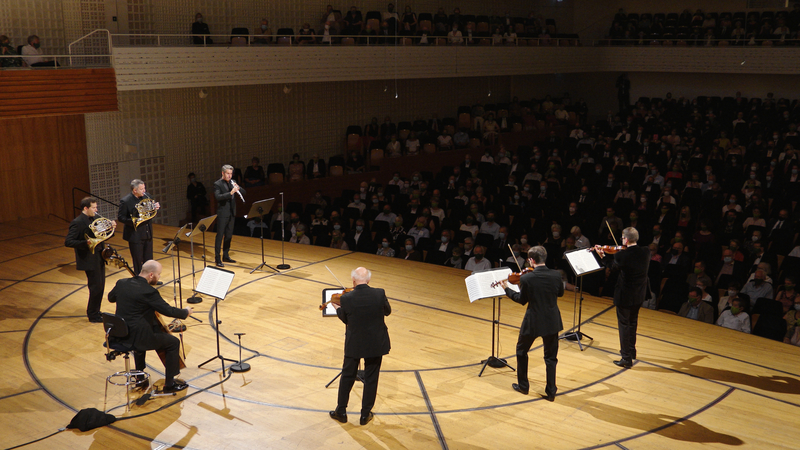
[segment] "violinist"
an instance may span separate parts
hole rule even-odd
[[[632,361],[637,357],[635,345],[639,310],[649,293],[648,273],[650,260],[650,251],[648,247],[638,246],[639,233],[635,228],[629,227],[622,230],[622,242],[624,249],[616,248],[616,252],[607,256],[602,246],[596,245],[593,249],[601,259],[603,264],[608,268],[619,271],[614,294],[614,304],[617,310],[618,327],[620,342],[620,360],[615,360],[614,364],[620,367],[627,368],[632,367]]]
[[[342,295],[339,304],[333,303],[339,318],[347,326],[345,339],[344,358],[338,393],[338,401],[336,409],[329,412],[331,418],[343,423],[347,422],[346,408],[349,402],[350,392],[355,382],[360,361],[363,357],[365,365],[364,391],[362,397],[360,424],[365,426],[373,417],[372,409],[375,402],[382,356],[390,352],[390,341],[384,317],[390,315],[391,308],[384,290],[370,287],[371,272],[362,266],[351,272],[354,289]]]
[[[517,373],[518,382],[511,385],[514,390],[526,396],[529,391],[528,368],[528,353],[536,337],[541,337],[544,345],[544,357],[547,383],[543,397],[552,402],[556,394],[556,371],[558,347],[558,334],[563,328],[561,316],[556,299],[564,294],[564,284],[558,271],[546,268],[547,250],[541,246],[534,246],[528,252],[528,263],[534,268],[519,278],[520,293],[507,288],[507,281],[502,282],[506,295],[514,301],[527,307],[521,326],[516,348],[516,355],[518,364]]]
[[[138,276],[120,279],[108,295],[108,300],[116,305],[116,314],[126,320],[129,331],[127,338],[121,338],[121,342],[133,348],[136,370],[145,370],[145,352],[149,350],[164,350],[165,380],[163,391],[167,393],[176,393],[189,387],[183,380],[175,379],[180,370],[180,339],[163,331],[154,312],[173,318],[185,319],[192,314],[192,308],[181,309],[173,307],[166,303],[154,287],[159,280],[162,270],[161,264],[153,259],[144,263]],[[149,382],[145,379],[136,386],[141,389],[147,388]]]

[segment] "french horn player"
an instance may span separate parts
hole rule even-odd
[[[123,238],[129,245],[135,275],[139,275],[144,262],[153,259],[153,243],[152,220],[160,208],[160,204],[147,194],[145,183],[139,179],[131,180],[131,193],[121,199],[117,220],[124,224]]]
[[[93,197],[85,197],[80,201],[81,213],[70,224],[69,230],[65,240],[65,246],[73,248],[75,252],[77,269],[86,272],[89,297],[86,313],[90,322],[101,323],[100,309],[103,297],[105,284],[105,264],[102,254],[103,247],[101,243],[112,236],[116,228],[116,222],[97,215],[97,199]]]

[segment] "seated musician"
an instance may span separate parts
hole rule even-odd
[[[172,393],[184,390],[189,386],[183,381],[175,378],[180,372],[180,357],[181,343],[179,339],[164,330],[155,314],[157,312],[164,316],[185,319],[192,313],[192,308],[180,309],[168,305],[154,287],[159,280],[162,270],[161,264],[151,259],[143,264],[140,274],[132,278],[125,278],[118,281],[108,295],[109,302],[116,303],[116,314],[126,321],[129,332],[128,336],[117,341],[133,348],[136,370],[145,370],[145,352],[149,350],[164,351],[165,378],[164,392]],[[138,386],[143,389],[150,383],[145,380]]]

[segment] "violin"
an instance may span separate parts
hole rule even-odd
[[[331,300],[324,303],[320,305],[319,309],[324,310],[328,305],[332,303],[336,305],[341,305],[341,297],[342,295],[347,293],[353,291],[354,288],[346,288],[342,291],[344,292],[334,294],[331,296]]]
[[[619,252],[628,248],[624,245],[620,246],[616,246],[604,245],[602,246],[596,247],[592,247],[591,249],[592,251],[601,250],[605,253],[608,254],[614,254]]]
[[[520,281],[521,276],[526,275],[524,274],[531,273],[534,269],[532,268],[526,268],[517,273],[510,273],[506,281],[512,284],[518,285]],[[503,281],[496,281],[490,285],[492,289],[502,284]]]

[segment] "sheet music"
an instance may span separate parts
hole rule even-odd
[[[323,303],[328,302],[331,300],[333,294],[342,293],[345,289],[324,289],[323,292]],[[332,303],[328,303],[323,311],[323,316],[328,317],[337,316],[336,308]]]
[[[597,271],[602,269],[594,255],[589,249],[583,249],[565,253],[565,256],[576,275],[578,276]]]
[[[196,292],[220,299],[224,300],[235,276],[234,272],[217,268],[212,266],[208,266],[204,270],[195,290]]]
[[[475,273],[466,278],[465,281],[470,302],[486,298],[500,297],[506,295],[502,285],[498,285],[492,289],[491,285],[495,282],[507,279],[512,272],[511,268],[506,267],[497,269]],[[519,292],[519,286],[508,283],[508,287],[514,291]]]

